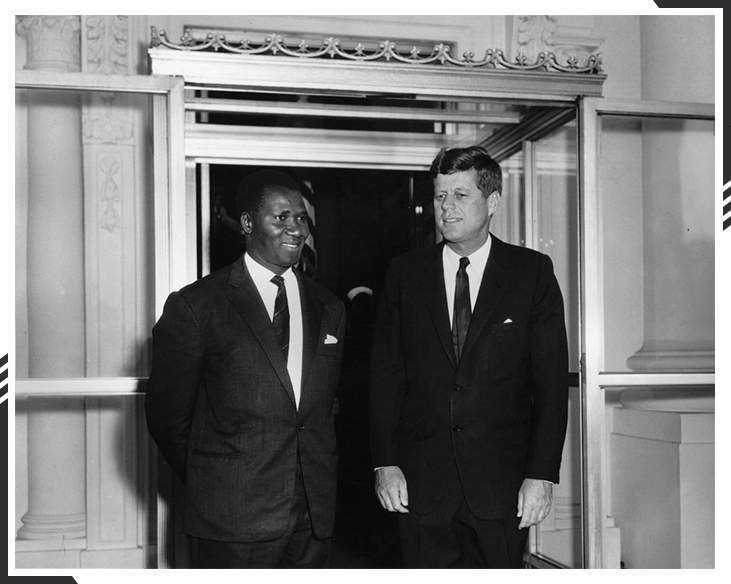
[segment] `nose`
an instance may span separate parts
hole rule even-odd
[[[290,217],[287,221],[286,226],[286,231],[289,235],[302,236],[306,238],[309,232],[309,230],[307,222],[303,222],[294,217]]]
[[[441,207],[443,210],[446,209],[450,209],[454,208],[455,204],[454,196],[449,194],[448,194],[446,195],[445,195],[441,202]]]

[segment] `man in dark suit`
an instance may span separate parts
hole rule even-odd
[[[405,567],[521,568],[529,527],[542,521],[550,511],[553,485],[557,481],[567,421],[567,344],[562,296],[548,256],[505,243],[489,233],[489,222],[499,206],[502,182],[500,166],[480,146],[440,151],[432,165],[435,221],[444,241],[432,247],[405,253],[391,263],[379,305],[374,334],[370,389],[370,422],[376,493],[383,507],[399,516]]]
[[[237,193],[237,206],[246,241],[246,251],[236,262],[171,294],[153,331],[153,362],[145,403],[149,430],[166,460],[185,484],[184,530],[190,537],[192,564],[195,568],[328,567],[334,518],[337,467],[333,406],[343,351],[345,316],[343,303],[324,288],[294,269],[308,235],[308,215],[296,180],[279,171],[265,170],[246,176]]]

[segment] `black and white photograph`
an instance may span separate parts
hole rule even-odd
[[[724,570],[715,505],[716,465],[716,340],[724,337],[723,247],[731,248],[731,197],[726,205],[722,121],[723,12],[719,6],[646,2],[548,5],[557,15],[494,15],[469,2],[452,15],[411,14],[417,6],[388,6],[381,15],[15,15],[15,198],[3,215],[3,264],[9,276],[3,305],[0,374],[8,434],[8,577],[69,575],[80,584],[128,569],[142,580],[201,577],[188,570],[228,569],[221,581],[251,577],[231,570],[309,569],[306,578],[409,578],[402,570],[468,569],[472,579],[490,578],[483,570],[691,569],[711,579]],[[545,5],[519,2],[499,8],[527,12]]]

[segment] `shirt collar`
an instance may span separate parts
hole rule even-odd
[[[271,278],[276,274],[259,263],[247,252],[244,254],[245,264],[258,289],[271,282]],[[296,276],[291,268],[287,268],[287,270],[281,274],[284,279],[286,284],[290,284],[294,281],[296,281]]]
[[[475,272],[482,272],[486,264],[490,252],[492,240],[490,233],[488,233],[488,237],[485,243],[480,248],[469,255],[470,263],[469,267],[473,268]],[[459,266],[459,260],[462,256],[453,251],[446,243],[443,250],[443,261],[446,269],[448,266],[450,271],[456,272]]]

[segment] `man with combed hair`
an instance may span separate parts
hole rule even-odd
[[[432,165],[435,222],[444,240],[435,246],[406,253],[394,259],[389,268],[375,323],[370,385],[370,435],[377,497],[387,511],[399,513],[404,567],[521,568],[529,527],[542,521],[551,509],[553,484],[557,482],[567,422],[568,357],[563,301],[549,256],[505,243],[489,232],[490,221],[500,204],[502,179],[500,166],[480,146],[440,150]]]

